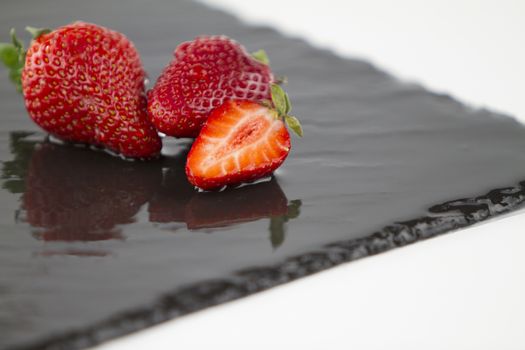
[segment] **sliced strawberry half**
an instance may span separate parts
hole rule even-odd
[[[269,175],[283,163],[289,153],[291,147],[289,134],[284,121],[296,132],[302,136],[302,130],[295,117],[289,116],[290,105],[288,97],[280,87],[272,84],[272,94],[273,106],[265,105],[256,102],[243,100],[233,100],[227,101],[217,109],[213,110],[190,151],[186,162],[186,173],[190,183],[204,190],[216,189],[221,187],[255,180]]]

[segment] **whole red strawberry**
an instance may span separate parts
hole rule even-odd
[[[191,41],[180,44],[174,52],[174,59],[165,69],[148,95],[148,112],[151,119],[159,131],[171,136],[180,137],[196,137],[211,111],[229,99],[241,99],[259,102],[270,99],[270,83],[275,79],[268,65],[268,61],[263,51],[259,51],[252,56],[238,43],[225,36],[203,36]]]
[[[51,31],[27,27],[34,37],[26,53],[12,30],[12,44],[1,44],[0,49],[1,59],[10,70],[10,76],[24,96],[26,107],[31,117],[38,125],[51,134],[65,141],[90,144],[101,146],[128,157],[152,157],[160,154],[161,142],[155,129],[147,117],[144,83],[145,75],[138,53],[133,44],[122,34],[97,25],[81,22],[76,22]]]

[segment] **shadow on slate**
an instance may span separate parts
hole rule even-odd
[[[0,17],[5,40],[11,25],[21,30],[25,25],[56,27],[79,18],[123,31],[136,43],[152,81],[157,77],[177,44],[203,33],[230,35],[251,49],[266,48],[276,74],[289,76],[288,90],[294,102],[294,114],[301,118],[306,137],[293,140],[293,152],[272,181],[221,193],[197,193],[185,180],[183,168],[189,141],[166,139],[162,159],[150,163],[126,162],[103,153],[70,146],[50,144],[25,113],[22,99],[9,84],[6,71],[0,71],[0,159],[3,165],[0,198],[0,349],[83,348],[187,313],[253,293],[338,264],[374,254],[469,225],[520,206],[525,195],[525,128],[513,119],[486,111],[470,109],[449,97],[431,93],[416,85],[402,83],[363,61],[344,59],[264,27],[248,27],[229,15],[189,1],[114,1],[19,0],[3,2]]]

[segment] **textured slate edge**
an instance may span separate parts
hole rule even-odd
[[[337,242],[326,245],[315,251],[292,257],[277,265],[242,270],[235,273],[233,277],[229,278],[204,281],[163,295],[154,303],[132,311],[122,313],[89,327],[50,337],[34,343],[12,348],[17,349],[79,349],[95,345],[107,340],[133,332],[155,324],[215,305],[243,297],[301,277],[309,275],[342,263],[377,254],[397,247],[401,247],[422,240],[434,237],[452,230],[468,226],[517,208],[525,201],[525,180],[516,186],[492,190],[483,196],[455,200],[432,206],[427,216],[392,224],[364,238]]]

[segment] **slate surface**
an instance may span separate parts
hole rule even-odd
[[[347,261],[367,256],[467,225],[519,206],[525,197],[520,180],[525,179],[525,128],[513,119],[483,110],[473,110],[448,97],[431,93],[418,86],[402,83],[363,61],[343,59],[293,38],[286,38],[268,28],[248,27],[231,16],[188,1],[112,1],[20,0],[2,2],[0,31],[6,35],[12,25],[21,30],[26,24],[55,27],[77,19],[94,22],[123,32],[136,43],[152,81],[157,77],[177,44],[203,33],[229,35],[253,50],[264,48],[269,53],[275,73],[289,76],[288,90],[305,130],[304,140],[293,139],[293,152],[272,181],[221,193],[196,193],[185,180],[183,169],[188,140],[165,140],[164,158],[148,163],[131,163],[94,151],[49,143],[25,113],[21,97],[14,92],[3,69],[0,73],[0,158],[2,162],[2,188],[0,192],[0,348],[82,348],[170,318],[242,296]]]

